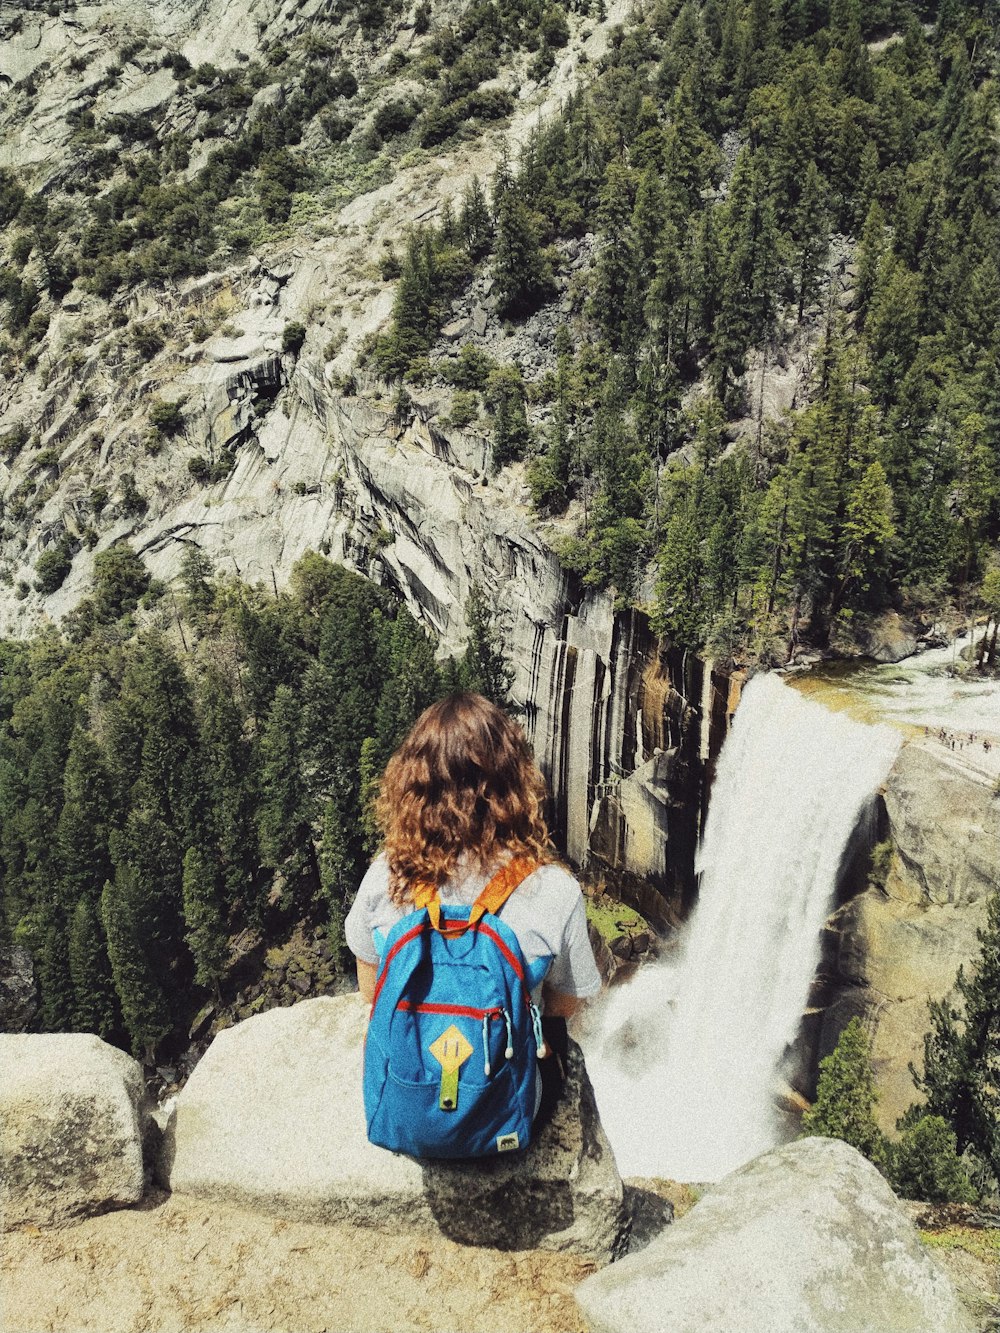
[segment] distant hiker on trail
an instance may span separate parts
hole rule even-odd
[[[359,991],[373,1006],[365,1054],[365,1093],[371,1139],[414,1156],[462,1157],[525,1147],[544,1097],[546,1113],[562,1085],[556,1059],[565,1040],[565,1020],[602,985],[589,940],[583,897],[577,880],[555,860],[543,813],[545,785],[520,728],[498,707],[480,695],[459,692],[427,708],[388,763],[375,806],[385,846],[364,877],[345,924],[346,940],[357,959]],[[421,1103],[390,1105],[404,1086]],[[520,1112],[507,1107],[520,1099]]]

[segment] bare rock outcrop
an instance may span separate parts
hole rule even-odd
[[[828,1050],[851,1013],[867,1013],[872,1033],[873,1059],[881,1098],[877,1110],[883,1129],[892,1132],[897,1119],[917,1097],[907,1065],[922,1065],[924,1035],[929,1025],[927,1002],[952,993],[959,965],[968,968],[980,950],[975,933],[985,922],[987,898],[1000,887],[1000,804],[991,775],[961,754],[922,740],[903,746],[883,792],[893,853],[884,888],[871,887],[845,904],[832,921],[837,933],[835,966],[842,992],[826,1018],[821,1046]]]
[[[584,1280],[576,1294],[592,1333],[736,1333],[959,1333],[971,1333],[974,1327],[950,1281],[925,1250],[909,1217],[879,1172],[856,1151],[840,1141],[810,1137],[760,1157],[721,1180],[688,1214],[653,1240],[646,1249]]]
[[[419,1163],[367,1143],[360,1081],[366,1008],[356,995],[320,998],[261,1014],[219,1034],[178,1097],[165,1130],[159,1166],[162,1182],[176,1193],[229,1202],[297,1220],[344,1221],[375,1229],[444,1235],[455,1240],[507,1249],[538,1248],[576,1252],[605,1262],[621,1244],[625,1228],[622,1184],[599,1119],[580,1051],[572,1046],[567,1089],[553,1118],[526,1154],[475,1163]]]
[[[85,1215],[138,1202],[143,1192],[142,1136],[144,1087],[140,1066],[126,1054],[93,1036],[83,1034],[9,1035],[0,1035],[0,1215],[5,1229],[27,1224],[51,1226]]]
[[[0,1032],[11,1033],[22,1032],[26,1030],[37,1008],[37,998],[32,960],[29,951],[21,945],[0,946]]]

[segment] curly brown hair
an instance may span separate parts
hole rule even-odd
[[[546,786],[521,730],[501,708],[478,694],[463,692],[450,695],[425,709],[388,763],[374,807],[389,865],[389,894],[398,905],[411,897],[417,883],[441,887],[463,852],[469,853],[484,869],[491,867],[507,852],[543,863],[553,860],[553,851],[543,812]]]

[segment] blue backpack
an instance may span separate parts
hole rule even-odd
[[[413,896],[418,909],[400,919],[389,933],[379,967],[365,1047],[363,1086],[369,1141],[388,1149],[423,1158],[475,1158],[528,1147],[536,1098],[536,1059],[543,1051],[540,1015],[531,999],[526,966],[516,936],[497,914],[512,892],[537,866],[526,858],[514,858],[489,882],[472,907],[449,907],[445,918],[436,889],[420,887]]]

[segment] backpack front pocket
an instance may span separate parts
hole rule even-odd
[[[527,1145],[530,1117],[519,1103],[511,1064],[507,1063],[489,1081],[477,1080],[459,1078],[456,1103],[453,1109],[441,1109],[441,1078],[414,1080],[399,1077],[390,1063],[382,1094],[369,1129],[371,1140],[417,1157],[458,1158],[482,1155],[499,1150],[496,1142],[515,1136],[521,1145]]]

